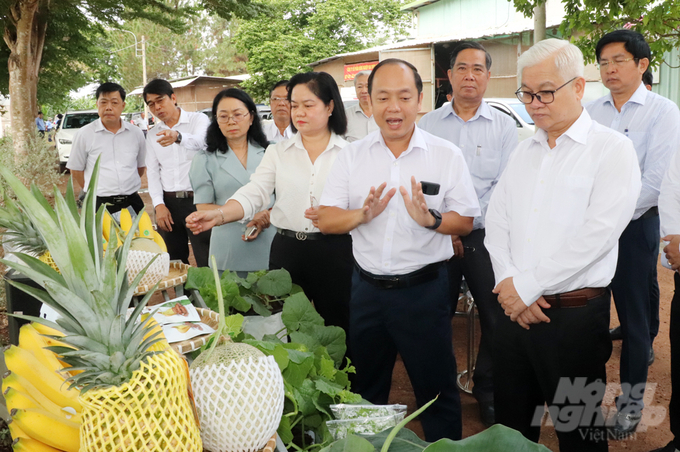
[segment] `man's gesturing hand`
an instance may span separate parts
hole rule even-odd
[[[383,192],[386,187],[387,183],[383,183],[376,189],[375,187],[371,187],[369,194],[365,200],[361,212],[362,215],[360,220],[360,224],[367,224],[384,211],[389,202],[396,192],[396,188],[391,189],[381,198]]]
[[[161,146],[166,147],[171,145],[177,141],[178,131],[174,130],[163,130],[155,134],[159,137],[157,141]]]
[[[400,191],[404,201],[406,209],[410,216],[421,226],[426,227],[433,226],[435,222],[435,218],[429,211],[422,189],[421,183],[417,182],[414,176],[411,176],[412,197],[409,197],[408,193],[405,187],[401,186]]]

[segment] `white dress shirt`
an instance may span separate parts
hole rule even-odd
[[[198,152],[206,147],[205,141],[207,129],[210,124],[210,119],[204,114],[200,112],[187,112],[180,108],[180,119],[171,129],[162,121],[148,131],[146,139],[147,152],[146,161],[149,194],[155,207],[160,204],[164,204],[163,191],[171,192],[192,190],[189,174],[192,159]],[[160,138],[156,135],[162,130],[175,130],[181,133],[182,139],[180,144],[175,143],[164,148],[156,141]]]
[[[658,205],[658,199],[661,182],[672,156],[680,148],[680,112],[673,102],[646,89],[645,85],[641,83],[635,93],[622,107],[619,113],[615,107],[611,94],[602,97],[586,105],[589,113],[594,120],[627,136],[633,141],[642,175],[642,188],[633,219],[638,219],[649,209]]]
[[[302,141],[300,134],[295,134],[292,139],[277,143],[268,147],[260,164],[250,178],[250,182],[241,188],[230,198],[239,202],[244,210],[244,222],[252,219],[253,215],[263,210],[270,202],[271,195],[276,193],[276,200],[270,215],[271,224],[278,228],[286,229],[298,232],[319,232],[319,229],[313,226],[312,221],[304,217],[304,211],[311,207],[312,200],[317,207],[325,185],[328,173],[338,154],[348,143],[343,139],[332,132],[327,148],[312,163]]]
[[[379,129],[373,116],[368,117],[361,108],[360,103],[353,106],[346,108],[345,111],[347,118],[347,131],[344,138],[349,142],[352,142],[364,138],[370,133]]]
[[[466,122],[456,114],[451,103],[446,103],[438,109],[428,113],[419,121],[418,126],[422,129],[447,140],[458,146],[466,160],[479,201],[482,214],[474,219],[474,229],[484,228],[484,218],[492,192],[507,164],[508,158],[517,145],[518,141],[518,135],[515,121],[505,114],[482,101],[474,116]]]
[[[661,236],[672,235],[680,235],[680,151],[676,151],[673,156],[667,172],[662,181],[658,204],[661,224]]]
[[[440,184],[439,194],[425,197],[429,208],[444,212],[454,211],[465,217],[474,217],[480,214],[479,205],[465,160],[460,151],[450,142],[434,136],[415,127],[409,146],[397,159],[387,146],[380,131],[373,132],[363,139],[350,144],[338,157],[329,175],[320,204],[353,210],[362,207],[371,187],[387,182],[384,194],[392,188],[404,186],[411,197],[411,177],[415,175],[416,181],[426,181]],[[360,225],[352,231],[354,257],[361,268],[373,274],[386,275],[408,274],[429,264],[449,259],[454,254],[450,236],[423,227],[416,223],[407,212],[401,195],[398,190],[384,211],[369,223]]]
[[[282,135],[279,129],[276,125],[274,120],[270,120],[268,121],[262,121],[262,127],[268,141],[270,142],[277,143],[291,138],[296,134],[292,131],[292,127],[289,124],[284,131],[284,134]]]
[[[140,129],[133,125],[121,120],[121,128],[115,133],[108,131],[102,123],[99,118],[76,132],[67,166],[70,170],[84,171],[85,189],[88,185],[97,159],[101,154],[100,171],[96,196],[107,196],[128,195],[137,192],[141,186],[141,180],[137,169],[145,166],[145,151],[144,134]]]
[[[607,287],[616,270],[619,237],[631,219],[640,190],[640,172],[632,142],[624,136],[592,120],[585,108],[577,121],[559,138],[553,150],[548,145],[546,132],[539,129],[536,135],[521,142],[512,156],[491,198],[486,218],[486,247],[490,254],[497,283],[512,276],[515,288],[525,304],[532,305],[541,295],[561,293],[584,288]]]

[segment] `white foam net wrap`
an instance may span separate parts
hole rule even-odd
[[[153,285],[165,278],[169,273],[169,262],[170,258],[168,253],[161,253],[158,257],[147,270],[139,284],[142,285]],[[140,271],[143,270],[150,260],[154,258],[157,254],[139,250],[129,250],[127,258],[126,268],[128,277],[128,283],[131,284]]]
[[[273,356],[261,356],[232,361],[227,364],[220,362],[190,369],[193,390],[201,427],[201,436],[204,448],[212,452],[254,452],[262,449],[278,428],[283,411],[284,397],[283,377]]]

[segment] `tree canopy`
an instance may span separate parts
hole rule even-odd
[[[566,12],[565,19],[560,27],[560,33],[580,47],[588,61],[594,61],[595,57],[594,51],[597,41],[605,34],[616,29],[629,28],[642,33],[650,44],[653,56],[652,66],[658,66],[663,60],[663,54],[677,46],[680,38],[680,0],[644,0],[626,1],[604,0],[562,0]],[[513,0],[516,9],[528,17],[533,16],[533,7],[546,2],[543,0]]]
[[[404,32],[410,17],[400,11],[401,0],[262,0],[266,9],[253,19],[240,21],[238,33],[235,38],[237,48],[248,55],[247,68],[251,78],[243,84],[252,96],[261,100],[267,96],[269,88],[277,81],[311,69],[307,65],[315,61],[341,53],[358,51],[378,41],[401,36]]]

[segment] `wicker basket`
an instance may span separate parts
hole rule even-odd
[[[181,354],[189,353],[198,349],[204,345],[210,336],[210,334],[205,334],[186,340],[170,344],[174,350]],[[209,309],[201,308],[195,308],[200,316],[201,322],[209,326],[214,329],[217,329],[219,320],[219,314]]]
[[[169,268],[169,274],[160,281],[157,290],[164,290],[186,283],[189,265],[179,262],[171,262]],[[136,289],[134,295],[137,296],[142,295],[153,289],[154,285],[140,285]]]

